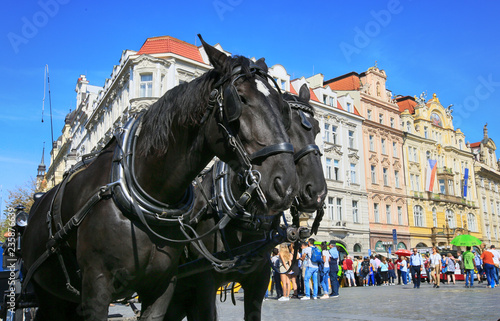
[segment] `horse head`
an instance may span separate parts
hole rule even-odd
[[[284,99],[289,105],[292,111],[291,113],[292,117],[291,126],[288,132],[295,151],[295,161],[299,182],[299,188],[295,204],[294,204],[300,212],[312,212],[321,208],[327,193],[327,187],[323,172],[321,161],[321,155],[318,147],[315,143],[316,136],[320,131],[319,123],[314,117],[314,108],[309,104],[310,94],[309,89],[305,83],[300,89],[299,96],[288,94],[284,94]]]
[[[209,144],[213,149],[215,155],[228,164],[236,172],[243,177],[248,186],[257,183],[255,193],[268,212],[276,213],[290,207],[297,190],[297,177],[293,157],[293,148],[286,130],[290,120],[288,111],[283,103],[281,93],[277,85],[267,72],[268,68],[262,58],[255,62],[242,56],[230,57],[205,42],[200,38],[206,53],[218,76],[212,92],[212,99],[216,100],[215,116],[207,127]]]

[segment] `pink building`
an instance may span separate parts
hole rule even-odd
[[[410,239],[408,221],[402,149],[403,141],[399,108],[393,99],[391,91],[386,89],[386,83],[387,77],[384,70],[380,70],[375,66],[360,74],[354,72],[326,81],[332,90],[341,91],[349,91],[355,99],[359,99],[360,113],[365,119],[363,123],[363,140],[366,187],[368,194],[368,209],[370,225],[370,249],[378,253],[386,254],[393,243],[393,229],[397,230],[397,248],[408,248]],[[396,248],[392,247],[393,253]]]

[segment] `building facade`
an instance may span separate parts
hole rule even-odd
[[[359,101],[359,112],[364,119],[362,134],[362,138],[364,153],[364,179],[366,184],[370,235],[370,249],[377,253],[386,254],[397,249],[409,247],[409,235],[406,196],[406,188],[404,182],[402,151],[403,135],[400,125],[400,111],[392,96],[392,92],[386,89],[387,74],[375,66],[360,74],[353,72],[330,80],[326,82],[331,89],[339,93],[346,92]]]
[[[487,125],[484,125],[483,138],[480,142],[469,144],[474,156],[474,169],[476,181],[477,197],[481,219],[482,235],[482,241],[488,245],[492,244],[499,248],[500,246],[499,238],[500,234],[500,196],[499,192],[500,178],[500,169],[499,162],[496,156],[496,145],[492,139],[488,137]]]
[[[444,108],[435,93],[430,100],[426,101],[423,94],[420,98],[404,97],[398,97],[397,101],[401,111],[401,120],[404,131],[404,143],[403,147],[404,157],[405,179],[407,191],[410,237],[411,247],[425,248],[430,249],[433,245],[442,248],[453,248],[449,242],[458,234],[471,234],[481,238],[481,220],[478,213],[473,165],[473,156],[465,141],[465,136],[459,129],[455,130],[453,126],[451,107]]]

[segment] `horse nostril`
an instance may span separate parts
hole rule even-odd
[[[274,181],[274,187],[278,196],[283,197],[285,196],[285,189],[283,185],[283,183],[280,177],[276,177]]]
[[[312,186],[311,184],[308,184],[305,189],[306,195],[309,199],[312,199],[313,195]]]

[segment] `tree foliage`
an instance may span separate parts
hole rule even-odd
[[[12,210],[15,214],[15,207],[19,205],[23,205],[25,207],[24,211],[28,213],[30,209],[34,202],[33,195],[37,192],[36,185],[36,180],[32,179],[32,180],[25,183],[24,186],[18,186],[13,189],[8,191],[8,195],[4,205],[5,205],[4,210],[2,214],[2,220],[0,224],[0,240],[4,241],[4,235],[6,231],[9,226],[9,221],[6,219]]]

